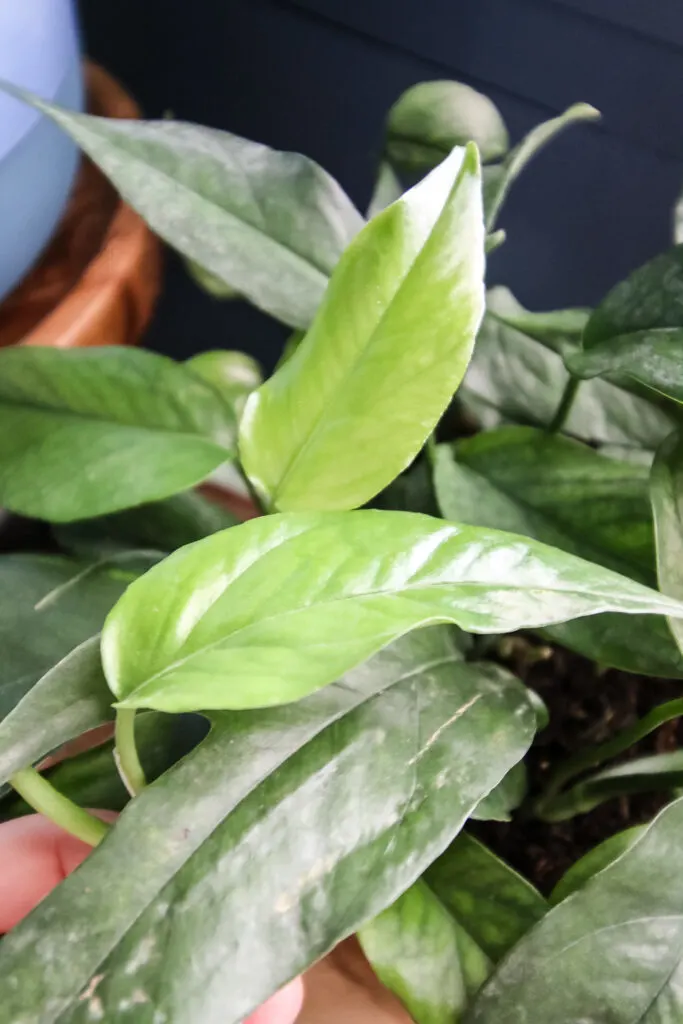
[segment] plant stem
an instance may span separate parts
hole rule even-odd
[[[140,762],[135,740],[135,709],[119,708],[116,713],[115,738],[115,759],[118,771],[125,786],[131,796],[136,796],[147,784],[143,768]]]
[[[574,377],[570,377],[566,385],[559,404],[551,422],[547,428],[550,433],[558,433],[565,424],[574,402],[581,382],[579,378]]]
[[[107,834],[109,827],[105,822],[85,811],[55,789],[49,781],[33,768],[29,767],[16,772],[9,780],[10,784],[25,801],[38,812],[51,820],[63,829],[89,845],[97,846]]]
[[[425,444],[425,450],[429,463],[432,468],[435,466],[437,449],[437,445],[435,433],[429,435]]]
[[[537,808],[543,808],[555,797],[566,784],[577,776],[608,761],[613,759],[625,751],[666,722],[683,715],[683,699],[677,699],[657,706],[632,726],[606,742],[578,752],[566,760],[551,777],[542,796],[537,802]]]

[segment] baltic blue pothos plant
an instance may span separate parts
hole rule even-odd
[[[311,160],[211,129],[182,123],[112,121],[68,112],[31,99],[79,143],[126,199],[214,292],[244,299],[293,329],[278,368],[263,382],[252,361],[212,338],[212,351],[181,364],[147,351],[117,348],[68,352],[19,347],[0,353],[0,504],[52,524],[63,555],[4,555],[0,561],[0,777],[4,817],[37,808],[98,849],[0,944],[0,1020],[60,1024],[94,1019],[234,1024],[349,934],[357,933],[374,968],[419,1024],[683,1021],[683,801],[672,801],[650,826],[615,836],[576,865],[549,900],[468,832],[467,821],[515,814],[555,821],[643,783],[672,794],[683,781],[681,754],[607,765],[659,724],[682,713],[681,699],[659,707],[626,732],[555,767],[545,792],[526,794],[522,761],[545,717],[542,704],[477,637],[527,631],[609,667],[683,680],[683,444],[677,435],[683,391],[683,245],[676,245],[615,288],[597,309],[531,314],[504,288],[485,289],[485,253],[505,240],[496,220],[511,184],[535,152],[567,124],[597,115],[580,104],[510,148],[505,124],[491,102],[463,85],[446,81],[411,88],[390,111],[375,194],[364,218],[333,178]],[[247,486],[263,515],[241,525],[193,490],[226,467]],[[115,719],[115,740],[42,773],[34,767],[55,747]],[[478,426],[473,436],[436,434],[445,413]],[[176,740],[202,720],[211,726],[182,758]],[[126,808],[112,828],[84,808]]]

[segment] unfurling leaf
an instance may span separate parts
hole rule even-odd
[[[509,146],[508,133],[500,113],[490,99],[467,85],[456,81],[438,80],[419,83],[410,88],[398,99],[389,112],[386,131],[386,154],[391,163],[409,172],[424,172],[431,169],[447,156],[454,147],[473,142],[478,146],[484,164],[505,156]]]
[[[187,369],[163,356],[130,348],[108,348],[62,351],[45,348],[15,347],[0,351],[0,503],[15,512],[56,522],[65,522],[104,514],[170,496],[196,484],[234,455],[236,425],[233,411],[211,387]]]
[[[5,85],[6,89],[48,115],[67,132],[107,176],[128,204],[140,213],[154,231],[178,251],[264,311],[294,327],[309,326],[339,256],[363,224],[363,219],[336,181],[315,162],[298,154],[281,152],[226,132],[182,122],[117,120],[72,112]]]
[[[103,659],[108,682],[122,705],[172,711],[264,706],[296,700],[331,682],[400,635],[431,623],[452,622],[471,632],[494,633],[539,626],[608,610],[635,613],[683,615],[683,605],[617,574],[537,542],[508,533],[449,524],[418,514],[366,510],[348,513],[290,514],[259,518],[179,550],[130,586],[106,621],[103,637]]]
[[[545,146],[560,133],[573,124],[588,121],[594,121],[600,118],[600,112],[587,103],[577,103],[568,108],[564,113],[537,126],[515,147],[509,152],[500,166],[499,173],[492,179],[488,193],[486,205],[487,228],[491,232],[512,185],[533,157]]]
[[[351,509],[366,503],[409,465],[435,427],[466,371],[483,310],[484,238],[478,158],[474,147],[454,151],[436,170],[368,224],[343,255],[311,330],[288,361],[248,401],[240,429],[240,453],[245,469],[268,507],[282,511]]]
[[[129,1012],[143,1020],[149,1011],[175,1024],[236,1024],[255,1010],[268,996],[397,899],[456,836],[472,809],[522,757],[532,739],[536,719],[523,687],[497,666],[469,666],[451,653],[449,633],[438,628],[407,637],[331,687],[295,705],[273,710],[214,716],[212,733],[192,753],[133,800],[103,844],[0,944],[0,1004],[8,1020],[74,1024],[98,1013],[105,1021]]]

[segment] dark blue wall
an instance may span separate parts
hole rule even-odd
[[[500,223],[508,230],[508,242],[491,260],[490,279],[508,283],[524,303],[538,309],[595,302],[621,276],[669,243],[671,207],[683,176],[683,4],[676,0],[310,0],[80,0],[88,50],[125,82],[153,117],[170,109],[174,116],[230,129],[280,148],[300,150],[314,157],[334,174],[362,208],[368,198],[383,120],[388,106],[408,85],[426,78],[457,77],[488,93],[501,109],[514,137],[577,100],[590,101],[604,112],[603,124],[571,129],[536,161],[515,189]],[[153,346],[181,356],[210,346],[245,347],[271,363],[282,332],[252,310],[211,301],[188,282],[176,261],[170,259],[164,298],[149,337]]]

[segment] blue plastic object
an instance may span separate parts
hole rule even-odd
[[[0,300],[17,284],[36,260],[48,242],[63,212],[78,164],[78,150],[59,128],[42,115],[7,95],[0,94]],[[77,20],[72,0],[0,0],[0,78],[26,88],[42,97],[74,109],[83,109],[83,88]]]

